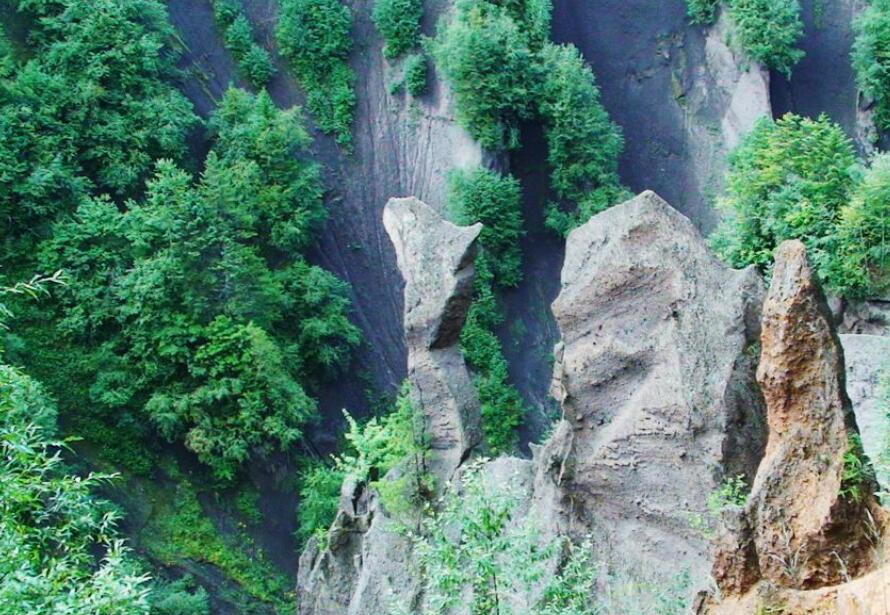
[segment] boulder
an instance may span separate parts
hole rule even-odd
[[[690,517],[706,515],[708,498],[726,475],[753,474],[764,446],[763,406],[754,378],[763,284],[754,269],[732,270],[715,258],[691,222],[652,192],[647,192],[597,215],[569,235],[560,293],[552,307],[563,339],[555,351],[553,394],[562,404],[562,421],[539,457],[575,512],[599,540],[619,546],[626,553],[697,573],[707,573],[707,540],[692,528]]]

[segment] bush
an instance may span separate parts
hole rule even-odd
[[[519,143],[519,121],[531,117],[534,88],[536,80],[534,59],[527,30],[515,21],[507,8],[489,4],[483,0],[460,0],[455,12],[440,29],[431,49],[438,67],[455,94],[458,120],[483,147],[493,150],[518,147]]]
[[[242,10],[241,0],[213,0],[214,13],[218,24],[223,29],[226,48],[232,53],[240,71],[251,85],[256,88],[260,88],[266,85],[276,71],[270,54],[254,40],[252,26]]]
[[[600,93],[591,70],[577,49],[572,46],[545,44],[540,53],[542,80],[538,97],[539,112],[543,120],[548,147],[548,159],[551,169],[551,185],[559,198],[576,204],[578,213],[561,218],[556,208],[552,207],[548,216],[548,225],[564,234],[569,230],[592,215],[617,203],[624,194],[618,178],[617,165],[624,143],[620,129],[610,119],[601,102]]]
[[[884,130],[890,129],[890,0],[873,0],[854,23],[855,37],[853,46],[852,59],[858,85],[862,92],[875,101],[875,121],[878,127]]]
[[[388,58],[395,58],[415,47],[420,42],[420,24],[423,13],[423,0],[376,0],[374,6],[372,14],[373,21],[385,40],[384,56]]]
[[[519,242],[523,235],[522,198],[521,186],[514,177],[480,167],[472,171],[454,170],[449,177],[448,207],[451,218],[459,225],[470,225],[481,222],[484,226],[478,239],[486,254],[485,259],[491,269],[495,284],[502,287],[515,287],[522,279],[522,256]]]
[[[852,143],[841,128],[824,116],[814,121],[789,114],[777,121],[761,120],[730,157],[726,196],[718,203],[726,216],[711,237],[712,245],[719,255],[735,268],[755,264],[765,273],[771,267],[774,249],[785,239],[803,240],[820,276],[830,291],[841,291],[847,286],[847,280],[837,274],[837,229],[843,209],[850,201],[857,179],[856,159]]]
[[[516,444],[516,430],[521,424],[526,411],[520,394],[509,382],[508,364],[495,331],[504,319],[494,289],[516,286],[522,277],[520,239],[523,234],[521,190],[518,180],[480,167],[473,171],[455,171],[449,179],[448,209],[456,223],[467,225],[483,222],[484,227],[478,240],[484,252],[476,258],[476,277],[474,283],[474,297],[461,337],[463,353],[474,372],[474,380],[481,405],[482,425],[490,449],[494,454],[510,451]]]
[[[830,260],[828,278],[832,281],[833,289],[844,297],[863,298],[885,292],[890,286],[890,213],[890,154],[881,153],[874,158],[854,192],[850,204],[842,209],[834,257]]]
[[[302,475],[300,488],[299,523],[296,537],[303,544],[313,535],[323,540],[335,518],[340,498],[341,487],[345,479],[368,483],[371,488],[379,491],[384,504],[393,512],[392,508],[401,508],[399,500],[407,500],[414,504],[429,490],[429,480],[425,473],[425,457],[427,446],[423,435],[424,431],[423,418],[414,407],[407,382],[402,388],[394,409],[386,415],[372,418],[362,425],[345,412],[348,429],[345,435],[346,445],[343,451],[326,462],[315,463]],[[403,466],[403,477],[391,481],[386,475],[398,466]],[[388,488],[395,485],[397,489]]]
[[[730,13],[741,45],[752,58],[790,77],[793,68],[803,57],[805,53],[796,47],[805,32],[801,18],[801,8],[798,0],[730,0]]]
[[[407,92],[413,97],[420,97],[425,91],[428,84],[428,62],[426,56],[421,53],[409,55],[405,60],[404,67],[404,81]]]
[[[709,25],[713,23],[715,19],[720,0],[686,0],[687,14],[691,23],[699,25]]]
[[[283,0],[276,35],[282,55],[288,60],[307,95],[307,105],[322,131],[334,135],[341,145],[349,147],[353,141],[351,133],[356,101],[354,90],[355,75],[348,62],[352,46],[351,31],[353,18],[350,9],[338,0]]]

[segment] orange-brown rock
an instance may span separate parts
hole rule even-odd
[[[858,431],[845,386],[843,352],[825,300],[801,242],[789,240],[778,248],[771,286],[763,308],[762,325],[762,353],[757,375],[766,401],[769,432],[767,448],[755,479],[747,511],[751,542],[742,535],[737,537],[738,546],[753,548],[761,578],[779,587],[809,589],[835,585],[865,572],[872,560],[874,485],[867,477],[854,484],[844,481],[845,458]],[[749,558],[738,552],[734,560],[718,551],[715,575],[725,593],[738,594],[746,589],[739,579],[751,579]],[[734,562],[749,567],[747,572],[731,569]]]

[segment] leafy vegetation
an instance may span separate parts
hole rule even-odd
[[[336,137],[337,142],[346,147],[351,147],[352,138],[351,134],[356,102],[354,87],[355,75],[348,62],[352,46],[351,31],[353,19],[350,9],[338,0],[282,0],[276,36],[282,55],[287,59],[306,93],[308,106],[321,130]]]
[[[804,33],[799,0],[729,0],[729,10],[740,43],[752,58],[789,77],[793,68],[805,55],[797,46]]]
[[[522,278],[520,240],[524,232],[521,208],[521,189],[517,179],[483,168],[470,171],[456,171],[450,176],[448,206],[452,218],[459,224],[468,225],[480,222],[484,225],[478,240],[484,251],[476,258],[476,277],[474,283],[474,298],[461,337],[461,345],[467,360],[474,371],[476,388],[481,404],[482,424],[490,450],[495,454],[511,450],[516,442],[516,430],[521,424],[525,411],[521,395],[509,381],[508,365],[496,332],[504,317],[496,295],[496,290],[516,286]]]
[[[301,544],[314,536],[323,541],[336,515],[342,485],[345,480],[366,483],[380,494],[384,506],[392,513],[399,514],[418,507],[420,499],[432,490],[429,477],[426,472],[426,446],[423,419],[414,406],[407,383],[402,389],[393,410],[384,416],[373,417],[362,425],[346,412],[348,429],[345,435],[346,445],[339,455],[332,456],[330,460],[312,465],[301,478],[298,537]],[[400,477],[387,476],[390,470],[400,467]]]
[[[56,2],[22,2],[21,7],[40,25],[32,34],[31,59],[9,78],[0,82],[0,217],[4,222],[5,257],[30,267],[33,239],[46,233],[48,224],[60,214],[71,212],[90,191],[106,192],[116,199],[136,195],[159,157],[178,159],[186,153],[185,137],[198,122],[189,102],[170,83],[177,57],[168,43],[173,36],[164,4],[157,0],[60,0]]]
[[[866,489],[871,489],[875,482],[874,469],[865,455],[859,434],[850,435],[847,449],[843,458],[844,464],[840,492],[841,496],[854,502],[859,502],[866,494]]]
[[[873,99],[875,104],[875,121],[878,127],[884,130],[890,129],[890,0],[872,0],[854,23],[855,35],[852,56],[853,66],[859,88],[869,97]]]
[[[384,56],[388,58],[396,58],[409,51],[419,44],[421,31],[420,24],[423,13],[423,0],[375,0],[372,16],[375,25],[385,39]]]
[[[225,44],[237,63],[239,70],[253,87],[258,88],[264,87],[276,72],[271,56],[254,38],[252,26],[243,11],[242,0],[212,0],[213,7],[216,20],[223,32]]]
[[[524,613],[532,615],[623,615],[627,613],[678,615],[688,612],[687,593],[691,583],[687,573],[671,578],[658,574],[645,574],[641,568],[616,559],[606,560],[598,557],[590,540],[575,545],[562,540],[549,544],[544,541],[538,519],[519,515],[520,497],[512,484],[496,484],[485,476],[483,459],[470,466],[462,475],[459,487],[448,492],[424,518],[420,530],[411,533],[419,563],[425,598],[424,610],[410,612],[414,615],[441,613],[454,606],[465,605],[478,615],[502,615]]]
[[[741,507],[745,505],[748,499],[748,487],[746,483],[746,479],[744,475],[738,475],[725,478],[720,487],[709,495],[708,502],[708,509],[711,514],[718,515],[727,508],[732,507]]]
[[[857,181],[856,160],[853,145],[840,128],[824,117],[814,120],[788,115],[777,121],[761,120],[731,156],[726,197],[719,204],[726,216],[711,238],[713,248],[735,268],[755,264],[765,272],[770,269],[774,248],[785,239],[800,239],[806,244],[820,276],[830,290],[845,289],[849,281],[835,274],[838,268],[834,262],[838,257],[837,232],[844,208],[850,201]]]
[[[716,17],[716,13],[721,0],[686,0],[687,14],[691,23],[699,25],[709,25],[713,23]]]
[[[426,91],[428,83],[428,61],[426,56],[420,52],[409,56],[405,59],[404,66],[404,83],[408,94],[415,98],[420,96]]]
[[[537,98],[548,146],[548,159],[551,169],[551,186],[562,201],[575,204],[575,209],[567,213],[552,203],[548,208],[547,225],[563,235],[596,214],[621,201],[627,194],[621,186],[617,170],[618,162],[624,143],[620,129],[611,121],[601,102],[600,93],[591,70],[575,46],[544,44],[540,54],[542,79]]]
[[[518,147],[519,142],[519,121],[532,117],[533,86],[537,81],[533,51],[531,47],[530,32],[514,19],[509,6],[502,6],[482,0],[462,0],[457,3],[453,17],[444,23],[430,47],[438,67],[454,91],[458,120],[483,147],[493,150]]]

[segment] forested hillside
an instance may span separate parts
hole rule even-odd
[[[766,431],[762,394],[751,392],[761,342],[748,339],[765,293],[731,266],[769,285],[778,246],[800,239],[843,334],[890,336],[890,157],[881,151],[890,122],[890,3],[830,0],[836,23],[820,22],[821,0],[633,0],[455,0],[0,0],[0,547],[0,612],[130,615],[333,613],[368,608],[360,589],[341,604],[343,587],[411,559],[416,602],[386,604],[393,612],[568,615],[687,612],[721,514],[748,504]],[[601,453],[584,439],[596,421],[619,467],[657,462],[612,433],[638,419],[582,418],[587,398],[621,409],[645,401],[647,384],[671,380],[688,365],[696,365],[688,399],[694,417],[681,426],[654,421],[627,433],[627,442],[691,431],[688,464],[726,437],[721,454],[701,462],[711,475],[674,511],[651,505],[644,516],[682,545],[684,559],[667,576],[628,557],[605,561],[590,510],[621,510],[623,491],[598,509],[588,501],[611,488],[583,481],[609,473],[586,463]],[[638,247],[648,278],[599,276],[602,287],[583,287],[584,268],[564,258],[567,240],[592,268],[602,254],[577,244],[611,210],[645,189],[656,189],[693,222],[645,206],[641,211],[682,241],[659,256],[664,232]],[[865,502],[888,490],[890,428],[885,437],[853,434],[843,462],[845,497]],[[837,86],[850,109],[820,108],[802,91],[828,60],[807,50],[819,36],[842,48],[847,80]],[[565,361],[566,351],[616,324],[621,367],[600,381],[585,382],[594,360]],[[563,487],[563,478],[576,485],[566,517],[581,515],[570,533],[529,513]],[[441,226],[421,210],[384,214],[387,200],[411,195],[429,204]],[[572,284],[591,294],[575,314],[549,307]],[[886,376],[862,395],[882,418],[890,413]],[[616,222],[630,242],[653,231],[641,219]],[[720,383],[745,401],[707,410]],[[434,252],[414,255],[408,234],[425,229]],[[381,519],[402,542],[376,553]],[[684,341],[653,327],[665,317],[689,334]],[[458,407],[459,438],[436,422]],[[502,471],[528,476],[533,464],[551,465],[517,487]],[[698,284],[675,256],[686,249],[703,282]],[[357,556],[352,574],[334,566],[339,551]],[[605,234],[598,241],[624,266],[617,239]],[[561,466],[552,492],[534,492],[555,466]],[[653,356],[633,346],[641,340],[669,344]],[[716,307],[709,292],[745,293]],[[670,316],[645,311],[670,295]],[[448,438],[462,440],[456,466],[444,470],[456,446]],[[666,355],[681,368],[657,372]],[[597,520],[618,529],[625,520],[607,516]],[[361,567],[370,552],[380,570]],[[418,326],[411,311],[431,311]]]

